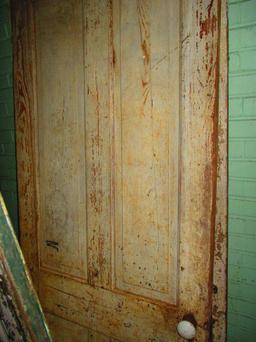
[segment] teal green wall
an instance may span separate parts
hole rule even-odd
[[[11,35],[10,16],[9,1],[5,0],[0,0],[0,190],[2,193],[5,201],[13,224],[16,231],[18,230],[17,200],[16,179],[15,143],[14,120],[13,92],[12,71],[12,56]]]
[[[256,336],[256,0],[229,0],[229,123],[229,260],[228,264],[229,268],[228,274],[229,278],[228,285],[228,342],[256,342]]]

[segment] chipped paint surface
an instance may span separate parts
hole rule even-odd
[[[21,341],[51,341],[51,339],[42,310],[28,274],[24,259],[10,221],[3,199],[0,193],[0,272],[1,302],[0,307],[1,319],[6,328],[7,333],[10,340]]]
[[[33,129],[35,145],[31,139],[27,142],[30,149],[30,166],[38,159],[39,176],[37,186],[39,205],[38,236],[40,249],[39,293],[45,310],[52,314],[122,341],[153,341],[158,342],[179,341],[176,331],[177,322],[186,314],[192,314],[197,322],[197,341],[207,341],[211,334],[214,243],[219,125],[218,108],[220,2],[216,0],[192,1],[187,0],[151,1],[112,1],[68,0],[62,1],[33,1],[35,17],[31,22],[34,26],[36,43],[29,41],[39,58],[32,63],[37,77],[34,92],[37,92],[37,107],[25,114],[39,126],[39,134]],[[35,227],[22,225],[22,235],[37,235]],[[82,333],[80,327],[69,325],[70,335]],[[54,320],[52,324],[56,334],[62,323]],[[22,186],[24,177],[22,163],[18,163]],[[16,108],[20,108],[21,95],[16,92]],[[22,204],[31,212],[31,203],[21,202]],[[17,113],[17,125],[24,125]],[[32,265],[39,261],[29,258]],[[55,44],[48,46],[48,42],[55,40]],[[23,151],[19,142],[16,149]],[[21,138],[28,137],[25,130]]]
[[[17,2],[12,0],[12,14],[14,14],[12,20],[13,43],[14,65],[14,74],[15,80],[14,84],[15,102],[16,143],[17,157],[17,173],[19,204],[19,221],[20,227],[26,227],[26,231],[21,231],[20,238],[24,249],[24,253],[33,282],[35,287],[37,287],[38,277],[38,249],[29,247],[37,242],[37,233],[36,228],[38,216],[37,211],[36,185],[35,178],[35,170],[34,139],[33,134],[34,130],[32,113],[34,109],[33,69],[32,67],[33,53],[31,46],[33,39],[30,22],[31,18],[30,6],[24,1]]]
[[[226,336],[227,332],[226,328],[227,302],[227,280],[226,276],[227,272],[227,95],[227,22],[227,5],[226,1],[222,1],[221,8],[221,19],[222,17],[220,35],[221,35],[219,51],[220,56],[219,81],[219,99],[218,142],[218,153],[217,176],[217,194],[215,232],[214,266],[213,275],[213,285],[214,287],[212,309],[213,323],[213,333],[212,337],[213,341],[226,341]]]

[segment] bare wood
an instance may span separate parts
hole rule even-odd
[[[85,155],[84,151],[85,141],[84,95],[83,97],[84,83],[83,44],[83,32],[82,1],[71,0],[53,3],[49,1],[39,1],[34,7],[35,18],[36,56],[37,92],[37,110],[34,114],[37,121],[37,140],[36,151],[38,158],[39,213],[39,232],[40,266],[86,280],[87,276],[86,205],[86,188]]]
[[[208,2],[208,1],[201,2],[198,11],[192,9],[196,4],[190,1],[183,1],[183,14],[185,15],[183,37],[182,36],[183,46],[183,99],[182,104],[183,108],[182,127],[183,136],[182,143],[182,163],[183,175],[181,183],[181,202],[180,263],[181,271],[180,275],[181,307],[186,310],[194,313],[199,325],[197,341],[206,341],[209,337],[211,326],[212,263],[214,243],[213,239],[215,226],[217,160],[216,159],[218,130],[217,132],[218,100],[217,86],[218,82],[218,53],[219,35],[218,31],[219,13],[219,1]],[[194,21],[198,22],[195,26],[190,23]],[[196,16],[191,18],[191,12]]]
[[[82,326],[63,319],[59,317],[49,313],[47,313],[46,316],[49,325],[54,334],[52,337],[54,342],[71,342],[69,341],[76,342],[118,342],[118,340],[112,338],[94,331],[88,329]]]
[[[87,192],[88,196],[87,205],[88,231],[88,272],[89,282],[93,285],[108,288],[111,286],[111,197],[110,173],[111,175],[111,111],[110,96],[111,88],[110,69],[113,61],[112,54],[112,43],[111,10],[110,1],[85,1],[84,17],[85,25],[85,53],[85,67],[86,71],[85,82],[86,82],[85,93],[86,137],[87,175]]]
[[[34,107],[25,112],[33,123],[37,116],[38,131],[32,127],[34,137],[26,130],[24,139],[28,137],[30,167],[35,175],[34,140],[38,152],[38,180],[40,215],[38,224],[40,244],[40,296],[44,307],[47,311],[64,319],[123,341],[179,341],[175,327],[185,314],[192,313],[198,323],[196,341],[206,342],[211,333],[214,239],[216,205],[218,145],[219,141],[218,107],[220,2],[207,0],[201,2],[168,0],[159,2],[151,1],[55,1],[34,1],[37,60],[32,56],[33,69],[37,75],[37,107],[33,101],[33,88],[28,90]],[[32,201],[24,203],[23,217],[39,211]],[[28,231],[36,242],[36,225]],[[37,258],[38,246],[34,245],[33,256]],[[68,151],[66,157],[61,154],[63,148]],[[60,328],[58,324],[54,324],[57,333]],[[29,176],[20,173],[22,180]],[[32,188],[37,189],[34,178]],[[37,266],[38,260],[30,258]]]
[[[34,45],[33,16],[32,9],[28,1],[18,1],[12,0],[12,29],[14,52],[14,87],[15,109],[16,135],[17,171],[18,185],[19,209],[19,222],[21,246],[35,287],[38,288],[38,259],[37,236],[37,222],[38,216],[36,186],[36,170],[34,144],[35,129],[34,128],[34,119],[33,115],[35,110],[34,91]]]
[[[72,338],[72,342],[89,342],[89,333],[88,329],[79,325],[63,319],[57,316],[53,315],[49,313],[46,313],[46,318],[50,329],[51,329],[52,333],[52,337],[54,342],[70,342]]]
[[[228,179],[227,168],[227,140],[228,142],[227,128],[228,112],[227,114],[228,92],[227,84],[228,80],[228,68],[227,31],[227,1],[221,1],[221,15],[220,46],[219,51],[220,57],[219,66],[219,111],[218,134],[218,164],[217,187],[215,235],[214,266],[213,282],[214,286],[213,303],[213,341],[220,342],[226,341],[227,327],[227,270],[227,184]]]
[[[114,128],[114,164],[115,203],[114,252],[114,285],[117,289],[175,304],[177,300],[178,214],[179,198],[178,194],[179,170],[180,110],[179,106],[180,92],[180,69],[179,65],[180,45],[180,10],[178,2],[174,1],[150,2],[144,1],[136,2],[130,1],[114,2],[113,11],[115,59],[114,80]],[[129,70],[133,70],[132,76]]]

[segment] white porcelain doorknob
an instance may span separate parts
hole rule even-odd
[[[185,339],[189,340],[194,338],[196,333],[196,329],[194,325],[189,321],[185,320],[183,320],[179,322],[177,326],[177,330],[180,336],[184,338]]]

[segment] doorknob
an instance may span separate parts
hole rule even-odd
[[[196,334],[196,326],[197,324],[195,319],[193,315],[192,314],[188,314],[183,317],[182,321],[179,322],[177,326],[177,331],[180,336],[185,339],[190,340],[194,338]]]

